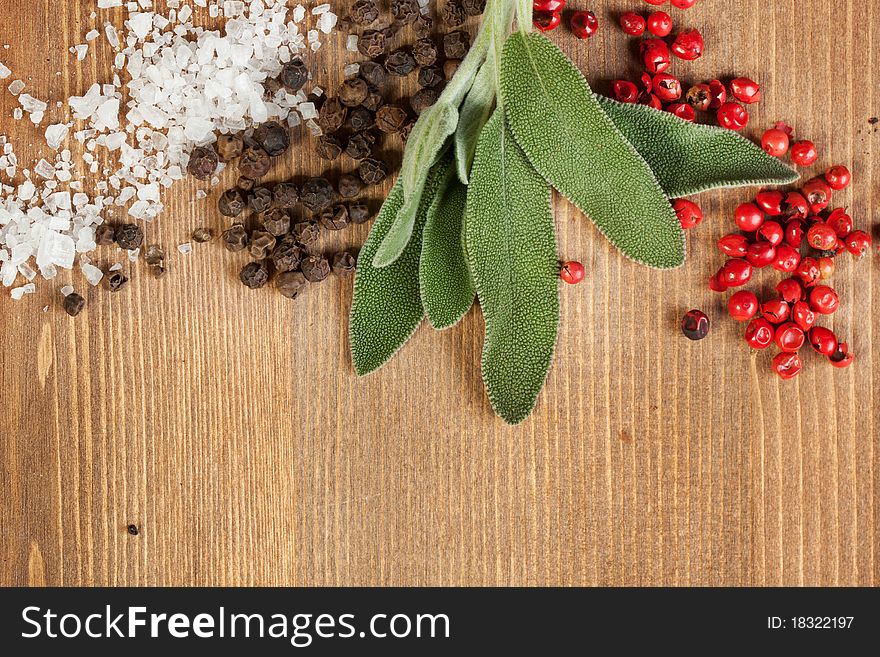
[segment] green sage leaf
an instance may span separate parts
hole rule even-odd
[[[465,225],[468,257],[474,282],[485,318],[486,330],[482,361],[483,378],[494,410],[510,424],[519,423],[529,415],[544,384],[554,353],[559,320],[558,263],[549,185],[531,165],[513,138],[504,118],[503,110],[498,109],[486,125],[478,142],[468,193]]]
[[[458,108],[441,101],[424,111],[413,129],[408,142],[399,176],[404,194],[404,201],[395,218],[386,236],[373,257],[374,266],[380,268],[389,266],[397,260],[409,243],[413,235],[413,230],[429,171],[438,158],[448,139],[454,132],[458,123]]]
[[[429,212],[423,232],[423,240],[419,271],[421,296],[425,312],[434,329],[444,329],[456,325],[472,306],[475,298],[475,291],[463,249],[462,235],[468,188],[457,179],[454,159],[449,156],[446,173],[446,182],[441,192],[437,195]]]
[[[670,204],[650,167],[605,114],[581,73],[552,42],[540,35],[515,32],[507,40],[502,57],[500,94],[511,130],[520,146],[537,171],[590,218],[615,246],[633,260],[658,268],[672,268],[682,265],[685,255],[684,234]]]
[[[496,74],[497,68],[492,50],[476,77],[474,83],[465,99],[460,112],[460,118],[454,137],[458,176],[461,182],[467,186],[469,179],[469,174],[480,133],[491,115],[495,105],[496,95]]]
[[[398,179],[388,196],[361,251],[358,261],[349,326],[349,337],[353,363],[358,375],[363,376],[379,368],[392,358],[414,333],[425,316],[419,290],[419,266],[422,232],[428,212],[443,177],[438,174],[435,166],[428,174],[423,202],[419,208],[413,228],[413,240],[408,244],[394,264],[381,268],[374,267],[373,256],[390,230],[399,211],[404,205],[403,182]]]
[[[656,174],[661,186],[669,197],[688,196],[712,189],[756,185],[788,184],[800,178],[797,172],[747,139],[728,129],[691,123],[671,114],[642,105],[620,103],[611,99],[597,96],[601,106],[617,127],[643,157]]]

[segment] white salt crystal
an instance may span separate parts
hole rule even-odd
[[[97,30],[93,29],[86,33],[85,37],[86,41],[90,42],[95,40],[96,39],[97,39],[100,34],[101,33]]]
[[[54,124],[47,127],[46,132],[47,145],[54,150],[58,150],[67,137],[69,129],[68,125],[61,123],[63,124]]]
[[[34,172],[38,175],[44,178],[48,179],[53,178],[55,174],[55,170],[53,166],[48,162],[44,159],[41,159],[34,168]]]
[[[73,46],[73,50],[76,54],[78,61],[83,61],[87,54],[89,48],[88,44],[78,44],[80,45]]]
[[[324,133],[320,127],[314,119],[309,119],[306,123],[308,129],[312,136],[320,136]]]
[[[200,200],[206,198],[208,195],[206,191],[201,189],[196,191],[196,198]]]
[[[344,67],[343,72],[345,77],[348,78],[356,77],[359,74],[360,66],[357,62],[352,64],[349,64]]]
[[[104,9],[122,6],[122,0],[98,0],[98,9]]]
[[[297,109],[300,114],[304,120],[314,119],[318,117],[319,115],[315,107],[315,104],[311,102],[306,102],[298,105]]]
[[[103,272],[97,267],[89,263],[85,263],[80,266],[84,276],[89,284],[93,286],[97,286],[100,283],[104,276]]]
[[[358,46],[359,38],[357,34],[352,34],[348,36],[346,44],[346,49],[351,52],[358,52]]]
[[[64,285],[60,290],[61,295],[65,297],[68,296],[74,292],[74,288],[73,287],[69,285]]]
[[[12,82],[8,87],[9,92],[14,96],[16,96],[24,89],[26,85],[23,81],[17,79]]]
[[[193,248],[191,243],[182,243],[184,244],[179,244],[177,248],[180,253],[185,255],[192,252]]]
[[[0,80],[10,77],[12,73],[10,69],[1,62],[0,63]]]
[[[28,283],[28,284],[15,288],[11,290],[10,294],[13,300],[18,300],[22,299],[25,294],[31,294],[35,292],[36,288],[33,283]]]
[[[302,4],[298,4],[293,11],[293,23],[300,23],[304,18],[306,13],[306,9]]]
[[[13,118],[16,120],[21,120],[23,117],[23,110],[20,108],[15,108],[13,111]]]
[[[140,253],[140,248],[136,249],[127,251],[128,257],[129,262],[133,262],[137,261],[137,259]]]
[[[123,265],[120,263],[115,263],[109,267],[107,270],[111,272],[120,271],[123,269]]]

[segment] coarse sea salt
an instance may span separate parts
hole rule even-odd
[[[71,269],[78,257],[82,274],[90,284],[98,284],[100,270],[85,257],[95,247],[95,228],[103,222],[108,208],[128,206],[128,216],[149,222],[162,212],[161,190],[184,178],[189,152],[196,146],[213,144],[217,133],[237,132],[268,120],[285,121],[291,128],[305,123],[311,134],[320,135],[315,104],[307,102],[306,92],[267,91],[267,80],[277,77],[286,61],[321,46],[321,38],[332,31],[339,21],[329,2],[316,5],[308,22],[302,3],[289,10],[287,0],[193,0],[193,5],[207,8],[209,17],[228,19],[220,30],[194,24],[197,17],[187,3],[167,0],[161,12],[152,0],[96,0],[97,10],[120,8],[128,12],[121,26],[105,20],[101,29],[113,50],[115,73],[111,84],[96,83],[66,103],[77,122],[70,148],[56,154],[54,162],[42,158],[31,169],[23,169],[24,181],[0,187],[0,283],[12,289],[18,277],[54,279],[60,269]],[[26,112],[34,125],[43,121],[49,104],[23,92],[25,84],[17,79],[8,88],[19,100],[12,116],[20,120]],[[45,128],[46,143],[56,151],[68,141],[74,123],[56,123]],[[0,171],[11,177],[18,173],[18,162],[10,144],[0,136],[3,152]],[[85,34],[85,42],[71,48],[81,60],[101,33],[94,28]],[[80,160],[88,172],[86,179],[75,179]],[[128,260],[137,261],[140,250],[128,251]],[[12,74],[0,64],[0,80]],[[84,191],[83,180],[94,190],[90,195]],[[184,243],[177,248],[184,254],[191,245]]]

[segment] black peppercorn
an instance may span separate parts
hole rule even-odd
[[[109,272],[106,278],[108,289],[112,292],[116,292],[123,288],[129,279],[120,271]]]
[[[447,33],[443,38],[443,46],[446,59],[463,59],[470,47],[470,37],[466,31],[459,30]]]
[[[259,186],[254,188],[248,197],[248,205],[253,212],[258,213],[264,212],[272,206],[273,200],[273,194],[267,187]]]
[[[165,259],[165,254],[163,249],[157,245],[149,245],[144,252],[144,259],[148,266],[155,267],[162,266]]]
[[[193,231],[192,235],[192,239],[197,243],[204,243],[209,241],[213,239],[213,232],[210,228],[204,227],[199,227]]]
[[[316,283],[324,280],[330,275],[330,265],[326,258],[319,255],[313,255],[304,259],[301,264],[301,269],[304,276],[309,282]]]
[[[115,243],[115,229],[112,225],[104,223],[98,226],[95,231],[95,241],[98,246],[106,246]]]
[[[379,30],[365,30],[358,40],[358,51],[367,58],[374,59],[381,56],[385,52],[387,45],[386,32]]]
[[[359,75],[370,85],[377,88],[381,87],[385,82],[387,78],[386,72],[383,66],[376,62],[372,61],[367,61],[360,64],[359,71]]]
[[[347,251],[335,253],[332,264],[332,270],[338,275],[347,275],[353,273],[356,268],[356,259],[351,253]]]
[[[256,146],[245,148],[239,160],[238,166],[240,174],[245,177],[254,180],[261,178],[266,175],[271,167],[271,160],[269,155],[263,148]]]
[[[287,211],[277,207],[267,210],[262,216],[262,224],[265,231],[276,237],[281,237],[290,231],[290,218]]]
[[[349,139],[346,146],[345,153],[350,157],[357,160],[363,159],[371,155],[373,146],[376,140],[375,135],[369,132],[363,132],[352,135]]]
[[[339,178],[338,190],[341,197],[348,199],[357,197],[362,192],[362,182],[359,177],[351,174],[344,174]]]
[[[465,22],[466,18],[465,12],[460,0],[447,0],[447,1],[443,8],[442,15],[444,23],[450,27],[459,27]]]
[[[290,137],[288,128],[275,121],[269,121],[257,127],[254,131],[253,138],[271,157],[277,157],[285,153],[288,149],[290,145]]]
[[[436,66],[427,66],[420,69],[418,76],[418,82],[421,87],[428,88],[436,88],[440,86],[444,83],[445,79],[442,69]]]
[[[237,252],[246,248],[248,244],[249,240],[247,232],[241,223],[234,223],[230,228],[225,231],[222,236],[225,248],[232,252]]]
[[[331,183],[326,179],[322,177],[314,177],[309,179],[304,183],[300,196],[302,204],[310,211],[317,214],[333,202],[334,192]]]
[[[416,121],[408,121],[400,130],[399,134],[404,143],[407,141],[415,125]]]
[[[331,134],[329,135],[324,135],[319,138],[316,149],[316,153],[320,158],[332,161],[336,159],[341,154],[343,149],[340,140],[335,136]]]
[[[134,524],[129,524],[127,527],[127,531],[130,535],[135,536],[139,535],[139,528]]]
[[[306,279],[302,272],[298,271],[286,271],[277,276],[275,284],[281,295],[289,299],[296,299],[302,291],[306,288],[308,284]]]
[[[273,190],[273,199],[276,207],[284,209],[291,209],[295,207],[299,199],[299,194],[296,186],[290,182],[281,182],[276,185]]]
[[[437,48],[433,40],[427,38],[423,38],[416,41],[413,47],[412,54],[418,65],[423,67],[432,65],[436,62],[438,53]]]
[[[240,272],[239,277],[243,284],[252,289],[262,288],[268,281],[269,275],[268,270],[262,262],[252,262],[244,266]]]
[[[320,237],[320,228],[315,222],[300,222],[295,225],[290,234],[298,243],[307,246],[313,244]]]
[[[462,0],[462,6],[466,15],[471,16],[479,16],[484,12],[486,4],[486,0]]]
[[[85,305],[85,301],[83,297],[76,292],[72,292],[64,297],[63,306],[66,313],[72,317],[76,317],[83,309]]]
[[[403,77],[409,75],[416,67],[416,62],[413,56],[406,49],[397,49],[386,58],[385,65],[386,70],[391,74]]]
[[[359,175],[365,184],[369,185],[381,183],[388,176],[388,168],[387,164],[379,160],[372,158],[368,158],[361,161],[358,167],[358,171]]]
[[[374,113],[385,104],[385,99],[377,90],[371,90],[366,99],[362,103],[362,108]]]
[[[244,143],[241,135],[230,135],[220,134],[217,139],[217,150],[221,161],[228,162],[240,156],[244,148]]]
[[[369,90],[367,82],[363,79],[359,77],[354,77],[346,80],[341,84],[337,92],[340,102],[347,107],[356,107],[362,103],[369,94]]]
[[[359,107],[352,110],[349,116],[348,124],[354,132],[360,132],[369,129],[375,125],[375,117],[374,113],[362,107]]]
[[[294,94],[300,90],[306,83],[309,77],[309,72],[307,67],[301,58],[298,57],[283,65],[279,80],[288,92]]]
[[[449,59],[443,63],[443,70],[444,76],[447,81],[451,80],[457,72],[461,64],[461,59]]]
[[[406,121],[407,117],[406,111],[395,105],[385,105],[377,111],[376,118],[376,126],[383,132],[391,134],[399,131]]]
[[[143,230],[135,224],[123,224],[116,229],[115,236],[116,241],[119,247],[130,251],[137,249],[142,245],[144,238]]]
[[[437,101],[439,94],[437,90],[432,88],[422,88],[413,95],[410,99],[410,104],[416,115],[420,115],[423,111],[432,105]]]
[[[299,268],[303,254],[302,250],[292,235],[286,235],[276,246],[271,257],[276,270],[279,272],[293,271]]]
[[[244,192],[250,192],[254,187],[257,182],[253,179],[242,176],[240,176],[237,181],[236,186],[238,189]]]
[[[414,0],[391,0],[391,11],[394,18],[395,22],[402,25],[414,23],[420,14],[418,3]]]
[[[424,37],[428,36],[433,29],[434,25],[434,22],[430,15],[426,14],[420,14],[416,19],[413,25],[413,27],[417,35]]]
[[[276,244],[276,237],[265,231],[257,230],[252,233],[250,243],[249,250],[251,257],[257,260],[262,260],[270,256]]]
[[[244,210],[246,203],[244,197],[239,189],[235,188],[226,191],[218,198],[218,209],[221,214],[228,217],[236,217]]]
[[[362,224],[367,222],[371,217],[369,206],[364,203],[355,203],[349,205],[349,216],[353,224]]]
[[[319,126],[325,134],[338,131],[344,124],[347,114],[347,109],[338,98],[330,98],[321,107],[317,121]]]
[[[200,180],[206,180],[212,177],[216,171],[219,163],[219,159],[217,154],[213,149],[206,147],[197,147],[191,152],[187,167],[188,173]]]
[[[329,230],[340,230],[346,227],[349,223],[348,208],[344,205],[340,204],[325,209],[319,214],[320,223]]]
[[[379,18],[379,9],[375,0],[357,0],[352,6],[348,16],[351,22],[357,25],[364,27],[373,23]]]

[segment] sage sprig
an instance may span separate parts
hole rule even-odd
[[[408,141],[400,174],[359,257],[350,327],[352,357],[358,375],[374,371],[394,355],[427,316],[435,329],[447,328],[458,322],[478,298],[486,323],[481,373],[493,408],[507,423],[519,423],[530,414],[551,366],[559,319],[558,268],[550,191],[551,186],[575,203],[628,258],[662,269],[680,266],[685,258],[684,234],[671,208],[670,199],[722,187],[791,183],[798,174],[747,140],[727,130],[696,125],[645,106],[625,105],[595,95],[579,70],[545,37],[530,33],[532,0],[488,0],[482,26],[469,54],[434,106],[423,112]]]

